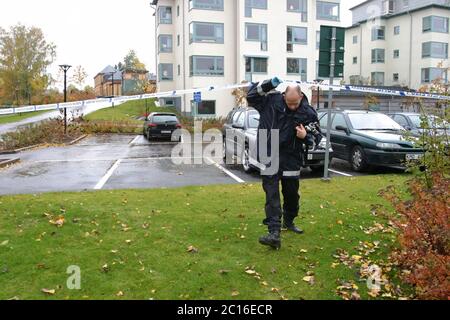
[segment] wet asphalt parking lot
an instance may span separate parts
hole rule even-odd
[[[203,163],[177,164],[173,163],[171,156],[175,143],[162,141],[148,142],[143,136],[129,135],[100,135],[90,136],[72,146],[46,148],[26,151],[19,154],[21,162],[6,168],[0,169],[0,195],[69,191],[161,188],[166,188],[201,185],[249,183],[260,183],[259,173],[247,174],[237,165],[221,165],[219,158],[206,158]],[[345,162],[334,159],[331,168],[331,177],[342,176],[350,177],[358,175],[351,171],[349,165]],[[302,172],[302,179],[320,178],[322,174],[315,174],[305,168]],[[370,174],[393,173],[388,169],[380,169]],[[182,160],[202,160],[190,157]]]

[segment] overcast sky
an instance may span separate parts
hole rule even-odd
[[[57,59],[55,65],[49,70],[56,76],[58,64],[68,63],[74,66],[81,65],[85,68],[89,75],[87,84],[93,85],[93,77],[108,64],[114,65],[122,59],[131,48],[137,52],[139,58],[146,64],[149,71],[155,72],[154,51],[154,25],[153,10],[149,7],[150,0],[25,0],[2,0],[2,7],[0,11],[0,27],[7,29],[12,25],[19,23],[29,26],[36,26],[43,30],[47,40],[57,45]],[[363,0],[341,0],[342,19],[345,25],[351,25],[351,14],[347,9]]]

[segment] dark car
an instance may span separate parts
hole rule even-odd
[[[243,107],[232,110],[228,115],[222,131],[224,139],[223,143],[224,159],[228,155],[235,156],[241,160],[244,171],[248,173],[254,170],[259,170],[260,165],[257,160],[257,133],[260,116],[258,111],[252,108]],[[326,144],[324,138],[318,147],[313,150],[309,150],[307,159],[305,161],[305,167],[309,167],[314,171],[324,171],[325,154]],[[333,157],[333,150],[330,150],[330,157]],[[239,139],[232,139],[233,135],[239,137]],[[227,136],[227,131],[234,134]]]
[[[437,135],[443,135],[447,134],[450,128],[448,123],[444,121],[433,115],[429,115],[424,118],[428,121],[428,123],[424,129],[423,123],[424,117],[418,113],[412,113],[400,112],[398,113],[392,113],[388,114],[391,118],[407,130],[411,132],[412,135],[419,136],[421,135],[429,129],[436,130]]]
[[[370,166],[378,166],[400,168],[405,169],[407,161],[416,161],[420,159],[424,153],[423,149],[416,148],[409,138],[405,137],[406,130],[388,116],[380,113],[364,111],[352,111],[332,110],[331,125],[331,142],[334,152],[334,157],[350,162],[354,171],[363,171]],[[320,120],[322,131],[326,133],[328,121],[328,117],[327,113],[321,113]]]
[[[144,123],[143,133],[145,137],[149,140],[154,138],[165,139],[171,139],[173,132],[182,127],[178,119],[176,114],[170,113],[153,113],[149,115]]]

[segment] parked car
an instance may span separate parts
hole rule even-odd
[[[411,132],[412,135],[419,136],[423,134],[424,130],[422,122],[422,115],[418,113],[402,113],[392,113],[388,114],[391,118],[407,130]],[[428,128],[435,129],[437,134],[440,135],[448,134],[450,127],[448,123],[444,121],[433,115],[427,116],[428,122]]]
[[[405,137],[406,130],[387,115],[380,113],[364,111],[352,111],[332,110],[331,138],[331,142],[334,152],[334,157],[347,161],[349,161],[354,171],[363,171],[372,166],[379,166],[399,168],[405,169],[407,161],[416,161],[423,157],[424,150],[419,148],[414,147],[413,143]],[[322,113],[320,120],[322,131],[326,133],[328,121],[327,113]]]
[[[143,133],[146,138],[150,141],[154,138],[165,139],[171,139],[174,131],[182,127],[178,118],[176,114],[170,113],[153,113],[149,115],[144,123]]]
[[[257,160],[257,132],[259,125],[260,116],[258,111],[252,108],[243,107],[232,110],[228,115],[225,123],[223,127],[223,132],[224,142],[223,140],[224,160],[228,155],[239,158],[242,164],[243,169],[247,174],[255,170],[259,170],[260,165]],[[319,172],[324,170],[326,144],[324,138],[316,150],[309,150],[308,155],[308,159],[305,159],[305,167],[310,167],[311,170]],[[227,131],[231,131],[233,134],[227,137]],[[333,155],[333,150],[330,150],[330,161]],[[233,139],[234,134],[238,139]]]

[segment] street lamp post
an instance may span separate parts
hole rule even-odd
[[[61,65],[59,66],[64,73],[64,102],[67,102],[67,71],[72,67],[69,65]],[[64,133],[67,134],[67,108],[64,108]]]

